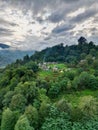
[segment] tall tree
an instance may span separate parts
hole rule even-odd
[[[13,112],[8,108],[5,110],[4,111],[2,115],[1,128],[1,130],[14,130],[14,128],[16,121],[16,117],[14,112]]]
[[[29,122],[26,116],[22,115],[17,122],[15,126],[15,129],[13,130],[34,130],[34,128],[30,126]]]

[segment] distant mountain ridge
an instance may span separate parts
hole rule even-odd
[[[0,48],[4,49],[9,48],[10,48],[10,46],[2,43],[0,43]]]
[[[16,59],[22,59],[25,55],[29,55],[30,56],[34,54],[34,53],[33,49],[32,51],[28,51],[14,50],[7,49],[3,49],[1,50],[0,51],[0,68],[7,66],[5,65],[11,64],[11,63],[16,61]],[[1,43],[1,45],[0,48],[2,45]],[[2,47],[4,48],[4,46]],[[5,47],[6,47],[6,46],[5,45]]]

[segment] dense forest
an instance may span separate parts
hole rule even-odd
[[[75,45],[67,46],[69,45],[64,46],[63,43],[62,43],[51,48],[47,48],[40,52],[36,52],[36,54],[31,56],[30,58],[31,60],[35,60],[36,62],[36,60],[41,61],[52,62],[56,61],[54,62],[61,62],[74,63],[78,63],[79,61],[88,57],[92,57],[91,56],[93,57],[98,56],[98,46],[97,46],[91,41],[88,43],[86,39],[87,38],[81,37],[78,40],[78,46],[77,44]]]
[[[69,46],[64,46],[63,43],[57,45],[50,48],[47,48],[39,52],[37,50],[34,55],[30,56],[26,55],[23,60],[17,59],[16,62],[11,64],[0,70],[0,130],[98,130],[98,46],[92,42],[88,42],[85,37],[80,37],[77,44]]]

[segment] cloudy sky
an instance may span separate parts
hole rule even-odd
[[[77,43],[77,39],[81,36],[85,36],[88,40],[91,40],[98,44],[98,0],[0,0],[0,43],[4,43],[12,46],[13,48],[29,50],[30,49],[36,50],[40,50],[46,47],[52,46],[58,44],[62,42],[68,45],[75,44]]]

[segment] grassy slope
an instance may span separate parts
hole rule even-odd
[[[67,99],[65,100],[72,104],[73,107],[79,106],[78,105],[80,101],[81,97],[88,96],[92,96],[96,98],[98,98],[98,90],[96,91],[94,91],[86,89],[87,90],[78,91],[69,93],[65,93],[58,95],[60,96],[53,101],[54,102],[59,101],[61,99]]]
[[[77,107],[80,101],[80,98],[84,96],[90,96],[90,95],[96,98],[98,97],[98,90],[96,91],[89,90],[85,89],[87,90],[78,91],[74,92],[76,91],[67,93],[66,92],[61,94],[55,99],[52,100],[53,103],[54,101],[54,103],[59,101],[61,99],[66,99],[66,101],[67,101],[71,104],[72,104],[73,107]],[[38,74],[40,78],[45,79],[47,77],[50,79],[57,78],[58,77],[58,73],[60,77],[60,73],[62,76],[62,73],[56,72],[51,71],[53,70],[44,71],[46,70],[40,70]],[[52,67],[57,66],[61,71],[63,69],[64,70],[68,69],[67,68],[65,64],[57,64],[55,65],[51,64],[50,67],[54,68]],[[75,71],[74,68],[73,70]]]

